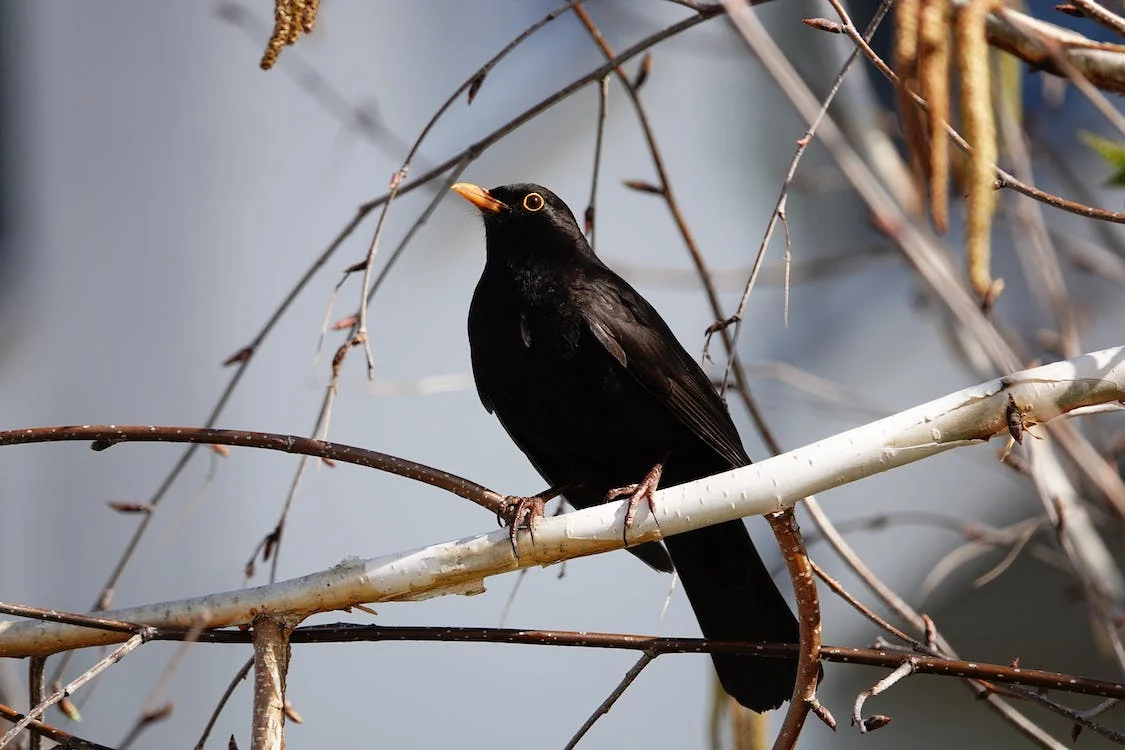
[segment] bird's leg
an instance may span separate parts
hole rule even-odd
[[[534,496],[506,496],[504,506],[497,511],[497,520],[500,525],[507,526],[513,552],[518,559],[519,555],[517,543],[517,536],[519,528],[527,528],[534,544],[534,527],[537,521],[544,516],[544,504],[564,492],[571,485],[569,483],[552,487]]]
[[[628,495],[628,503],[623,528],[623,540],[628,545],[628,532],[634,518],[638,506],[642,499],[646,501],[651,512],[655,512],[655,493],[658,488],[663,469],[663,460],[653,467],[640,482],[611,490],[607,493],[606,502]]]

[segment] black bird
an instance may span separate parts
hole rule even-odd
[[[543,477],[579,509],[602,503],[613,490],[639,481],[660,464],[664,486],[679,484],[751,463],[727,410],[701,366],[686,352],[652,305],[594,254],[567,205],[552,192],[536,184],[512,184],[488,190],[460,182],[451,188],[479,209],[486,229],[486,263],[469,308],[468,331],[474,377],[480,398]],[[659,571],[677,570],[705,637],[716,640],[797,643],[799,625],[761,560],[743,523],[737,520],[665,538],[664,543],[646,543],[628,550]],[[796,660],[715,653],[714,664],[724,689],[741,704],[758,712],[774,708],[790,697],[795,682]]]

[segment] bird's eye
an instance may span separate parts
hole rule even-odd
[[[530,212],[537,212],[542,209],[545,203],[543,198],[539,193],[533,192],[525,196],[522,204],[525,209]]]

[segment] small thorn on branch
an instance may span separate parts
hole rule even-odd
[[[254,346],[245,346],[224,360],[222,364],[224,366],[229,366],[243,362],[250,358],[254,352]]]
[[[806,25],[812,28],[830,33],[839,34],[845,33],[845,27],[839,23],[826,18],[817,17],[805,18],[801,21]]]
[[[107,501],[107,506],[113,510],[125,514],[140,514],[151,513],[153,509],[152,504],[129,502]]]
[[[635,93],[640,89],[648,79],[652,65],[652,53],[647,51],[642,60],[635,77],[631,85]]]
[[[487,75],[483,70],[471,81],[467,94],[467,104],[471,105],[479,92]]]
[[[664,191],[661,187],[653,183],[641,180],[624,180],[623,185],[628,188],[636,191],[659,195],[663,195]]]

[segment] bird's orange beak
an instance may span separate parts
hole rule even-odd
[[[508,208],[507,205],[493,197],[487,190],[473,184],[461,182],[451,186],[451,190],[455,192],[481,210],[496,213]]]

